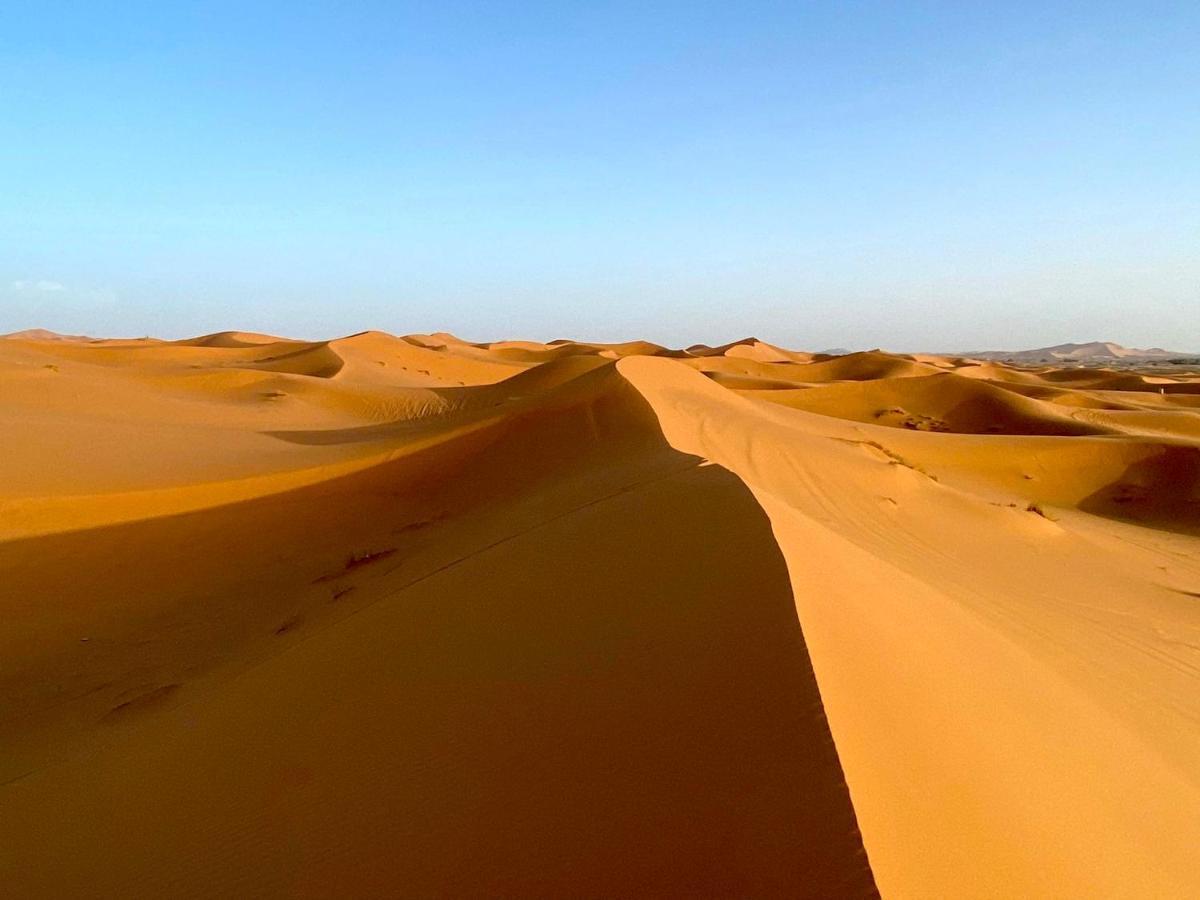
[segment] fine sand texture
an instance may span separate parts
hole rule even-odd
[[[373,331],[322,342],[229,331],[182,341],[70,339],[35,330],[0,340],[0,892],[11,897],[1200,897],[1200,373],[1175,366],[1117,370],[868,352],[829,357],[752,340],[675,350],[646,342],[468,342],[445,333],[399,337]]]

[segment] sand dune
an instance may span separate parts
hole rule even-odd
[[[226,331],[173,342],[179,346],[190,346],[228,348],[253,347],[270,344],[286,342],[285,339],[258,333],[230,331]]]
[[[924,431],[1001,434],[1043,434],[1076,435],[1105,433],[1105,429],[1077,420],[1053,404],[1025,396],[988,383],[966,378],[948,372],[934,375],[915,375],[867,381],[838,382],[804,390],[755,394],[763,399],[797,408],[857,421]]]
[[[1190,897],[1200,886],[1200,376],[1129,370],[1010,368],[996,361],[872,351],[829,358],[749,340],[677,351],[647,342],[469,342],[450,335],[359,334],[321,342],[226,331],[186,341],[76,341],[29,334],[0,343],[0,617],[0,883],[16,897],[311,896]]]

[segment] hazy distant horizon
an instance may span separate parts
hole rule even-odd
[[[381,332],[397,335],[449,333],[458,338],[473,343],[482,343],[525,340],[546,343],[557,341],[590,341],[600,343],[619,343],[627,341],[648,340],[671,349],[683,349],[697,345],[718,346],[752,338],[787,349],[815,352],[845,351],[850,353],[873,350],[895,353],[926,353],[938,355],[1008,352],[1020,352],[1052,348],[1067,344],[1111,343],[1128,349],[1149,350],[1165,350],[1182,355],[1200,355],[1200,351],[1161,343],[1139,344],[1109,339],[1077,339],[1019,346],[985,346],[955,347],[866,345],[861,343],[831,345],[806,343],[788,344],[761,334],[745,334],[705,340],[687,341],[650,339],[643,335],[607,336],[603,338],[587,334],[564,334],[549,338],[524,335],[488,335],[462,334],[441,328],[419,331],[410,329],[397,331],[377,328],[363,328],[332,334],[291,333],[287,331],[261,331],[243,328],[224,328],[216,331],[166,335],[144,332],[117,334],[61,331],[35,326],[0,333],[0,338],[23,332],[44,330],[60,335],[98,340],[134,340],[146,338],[168,341],[186,340],[223,332],[238,333],[256,333],[286,339],[313,341],[333,340],[366,332]]]

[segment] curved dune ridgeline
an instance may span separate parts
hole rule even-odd
[[[1166,368],[1142,371],[1010,366],[976,359],[867,352],[834,357],[788,350],[754,339],[676,350],[645,342],[468,342],[444,333],[397,337],[374,331],[322,342],[229,331],[185,341],[60,339],[36,331],[0,343],[0,884],[22,897],[436,896],[1183,897],[1200,894],[1200,444],[1200,377]]]

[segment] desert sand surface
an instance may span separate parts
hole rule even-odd
[[[674,350],[646,342],[468,342],[447,334],[396,336],[373,331],[323,342],[232,332],[185,340],[98,340],[29,332],[0,343],[0,894],[16,897],[1198,897],[1200,877],[1200,371],[1011,366],[989,359],[870,352],[825,356],[746,341]]]

